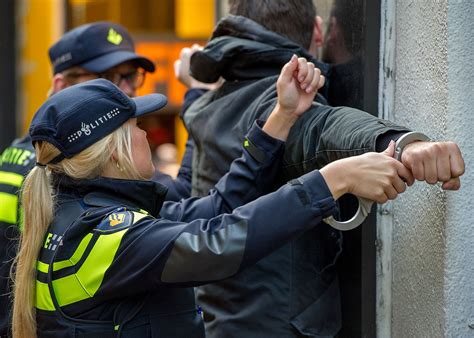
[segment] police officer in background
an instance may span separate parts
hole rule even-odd
[[[48,95],[53,95],[63,89],[82,82],[98,78],[103,78],[112,82],[130,97],[136,96],[137,89],[143,85],[146,72],[155,72],[155,67],[152,61],[145,57],[136,54],[133,39],[123,26],[108,22],[98,22],[80,26],[68,32],[49,49],[49,56],[53,69],[52,86]],[[16,251],[16,240],[19,236],[20,213],[19,202],[19,191],[22,185],[23,179],[35,164],[35,152],[28,136],[13,142],[0,156],[0,337],[8,333],[10,306],[11,308],[10,295],[9,276],[11,264]],[[190,193],[191,177],[192,143],[188,142],[179,173],[176,180],[162,173],[155,175],[155,180],[168,186],[167,200],[177,200],[188,197]]]
[[[10,295],[11,290],[9,276],[11,264],[16,252],[16,240],[19,236],[20,217],[19,202],[19,190],[21,187],[25,176],[35,164],[35,153],[29,138],[15,140],[0,156],[0,337],[7,336],[10,319],[10,310],[11,306]]]

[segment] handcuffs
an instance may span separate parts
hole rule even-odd
[[[370,212],[374,201],[361,197],[356,196],[358,200],[358,209],[354,216],[350,219],[346,221],[339,221],[335,220],[333,216],[328,217],[322,220],[334,228],[338,230],[345,231],[351,230],[359,226],[363,222]],[[401,157],[405,146],[416,141],[430,141],[429,137],[422,133],[418,132],[409,132],[400,137],[396,142],[395,149],[394,158],[401,162]]]

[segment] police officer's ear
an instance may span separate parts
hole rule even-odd
[[[63,89],[67,88],[69,85],[64,75],[60,73],[56,73],[58,74],[55,74],[52,80],[52,87],[49,93],[49,95],[51,95],[60,91]]]

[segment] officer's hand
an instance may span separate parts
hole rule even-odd
[[[175,76],[178,80],[188,88],[199,88],[211,90],[218,88],[223,82],[222,78],[217,81],[217,82],[209,84],[198,81],[190,75],[190,60],[192,55],[197,51],[202,51],[203,47],[195,43],[191,48],[183,48],[180,53],[180,58],[174,62],[174,66]]]
[[[313,63],[309,62],[304,58],[298,58],[294,54],[290,61],[283,67],[277,82],[278,102],[278,106],[283,113],[296,116],[296,118],[303,114],[311,105],[317,92],[324,84],[325,80],[320,71]]]
[[[412,172],[416,180],[425,181],[430,184],[434,184],[438,182],[443,182],[442,188],[446,190],[458,190],[460,187],[460,176],[465,172],[465,166],[459,146],[452,142],[423,142],[419,141],[408,144],[403,151],[401,159],[402,163]]]
[[[388,200],[395,199],[401,193],[405,191],[407,185],[413,185],[414,179],[410,171],[401,163],[392,157],[396,143],[392,142],[384,152],[380,153],[370,152],[362,155],[350,157],[333,162],[329,164],[319,171],[324,178],[335,200],[346,193],[349,193],[375,201],[379,203],[384,203]]]

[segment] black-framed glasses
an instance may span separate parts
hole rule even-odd
[[[71,72],[64,75],[77,81],[77,79],[83,76],[90,76],[92,75],[98,78],[103,78],[113,83],[120,88],[121,81],[126,81],[131,88],[135,90],[143,86],[145,79],[146,70],[139,68],[126,74],[121,74],[117,72],[89,73],[91,72]]]
[[[129,86],[134,89],[137,89],[143,86],[145,80],[145,76],[146,72],[143,69],[139,68],[126,74],[121,74],[117,72],[106,72],[98,74],[97,75],[102,78],[106,79],[118,86],[123,82],[121,81],[126,81]]]

